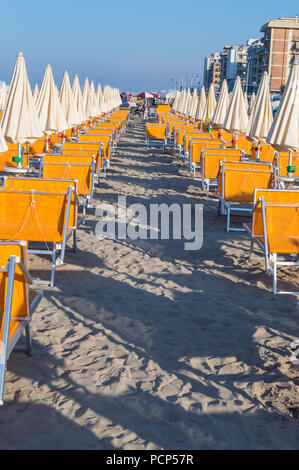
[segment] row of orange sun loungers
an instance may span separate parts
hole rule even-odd
[[[32,315],[42,297],[42,291],[29,288],[43,283],[54,287],[56,267],[65,263],[67,242],[72,238],[73,250],[76,251],[76,233],[81,224],[85,223],[86,209],[93,206],[94,186],[98,185],[101,177],[105,177],[120,137],[125,132],[129,114],[128,109],[114,112],[102,121],[88,121],[81,128],[69,129],[62,135],[55,135],[22,147],[22,167],[31,170],[28,176],[10,176],[8,171],[19,164],[14,156],[18,155],[17,147],[9,144],[9,150],[0,156],[0,170],[2,174],[0,185],[0,288],[1,292],[0,369],[0,400],[2,404],[7,360],[24,330],[26,337],[26,351],[30,354],[31,346],[29,323]],[[28,261],[28,257],[31,253],[50,256],[49,280],[33,279]]]
[[[299,180],[299,154],[292,153],[292,178],[295,182],[294,189],[289,189],[287,183],[290,161],[289,152],[277,152],[270,144],[264,143],[258,145],[252,142],[244,135],[239,135],[236,139],[233,134],[224,130],[210,128],[198,122],[186,121],[186,117],[172,113],[168,110],[157,110],[157,123],[148,123],[146,127],[146,143],[148,147],[152,145],[164,147],[168,144],[176,149],[180,158],[184,161],[194,180],[198,181],[208,198],[218,201],[218,214],[227,217],[226,231],[247,231],[251,240],[250,256],[254,245],[260,249],[265,262],[265,272],[273,277],[273,294],[299,294],[299,292],[286,292],[278,289],[277,272],[278,267],[299,266],[298,258],[299,250],[299,186],[295,186]],[[232,219],[232,214],[243,218],[243,222],[236,226]],[[245,222],[249,215],[249,221]]]

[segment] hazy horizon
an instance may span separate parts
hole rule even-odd
[[[132,0],[123,1],[115,0],[109,4],[101,1],[88,0],[83,4],[77,0],[66,0],[62,3],[53,0],[48,8],[38,9],[32,0],[25,2],[18,0],[13,2],[13,8],[6,3],[1,6],[2,20],[2,38],[8,38],[5,45],[0,52],[0,78],[9,85],[17,53],[21,50],[25,56],[27,71],[31,87],[40,86],[46,64],[51,64],[56,84],[59,88],[63,74],[66,69],[72,82],[74,74],[78,74],[81,86],[86,76],[96,84],[116,86],[122,91],[158,90],[174,88],[188,78],[187,86],[197,83],[195,78],[198,74],[202,82],[204,57],[215,51],[220,51],[227,44],[245,44],[249,38],[261,38],[260,28],[267,20],[285,16],[295,16],[299,10],[298,1],[289,0],[287,5],[281,6],[281,2],[266,0],[262,2],[253,1],[245,3],[229,0],[222,2],[216,0],[212,3],[189,0],[181,1],[175,0],[153,1],[148,3]]]

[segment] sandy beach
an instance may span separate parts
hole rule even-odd
[[[4,404],[0,416],[0,449],[299,449],[299,376],[290,363],[290,342],[299,337],[298,326],[299,307],[295,296],[273,296],[272,279],[266,276],[262,259],[247,260],[250,243],[245,233],[225,233],[225,217],[217,216],[217,202],[206,200],[205,195],[172,150],[159,151],[129,144],[141,142],[144,136],[144,121],[136,118],[131,124],[123,141],[129,145],[119,146],[106,178],[96,190],[94,207],[104,202],[117,206],[118,195],[127,196],[128,204],[141,203],[147,206],[152,203],[202,203],[204,207],[204,244],[200,251],[184,251],[184,240],[100,240],[95,235],[95,228],[99,219],[91,208],[85,226],[78,229],[78,253],[67,252],[65,265],[57,268],[55,288],[44,288],[44,297],[32,320],[33,357],[14,352],[10,357],[6,377]],[[299,282],[298,274],[280,271],[280,282],[289,289]],[[49,267],[48,260],[34,258],[31,263],[39,275]]]

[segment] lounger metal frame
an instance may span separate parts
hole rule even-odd
[[[265,243],[263,244],[259,238],[252,235],[253,232],[247,224],[243,224],[245,230],[250,234],[252,238],[249,256],[250,259],[253,249],[254,241],[264,253],[266,274],[273,276],[273,293],[276,295],[284,295],[288,294],[299,295],[299,291],[282,291],[278,289],[277,272],[277,267],[282,266],[299,266],[299,261],[285,261],[286,255],[282,255],[279,253],[270,253],[268,246],[268,237],[266,217],[266,208],[275,206],[278,207],[295,207],[299,209],[299,205],[293,204],[271,204],[266,202],[264,197],[260,197],[256,202],[251,210],[252,215],[260,203],[261,205],[262,218],[263,232],[263,236]],[[279,255],[283,257],[283,261],[278,259]],[[291,256],[294,256],[294,255],[290,253]]]
[[[88,208],[92,208],[93,206],[93,200],[94,184],[95,164],[95,160],[94,156],[92,155],[91,154],[92,158],[91,167],[92,165],[91,184],[90,191],[89,195],[81,195],[83,197],[81,205],[82,205],[82,216],[79,220],[78,223],[78,227],[82,222],[83,226],[85,224],[86,210]],[[41,158],[40,162],[39,173],[39,177],[42,177],[43,173],[44,158]],[[57,166],[61,165],[61,163],[57,162],[47,162],[47,165],[57,165]],[[72,166],[85,166],[84,164],[78,163],[71,163]],[[78,194],[80,197],[80,193]]]
[[[32,278],[27,269],[18,256],[12,255],[2,272],[7,272],[8,274],[6,293],[6,299],[4,309],[2,335],[0,357],[0,405],[3,405],[3,398],[6,368],[9,357],[19,340],[24,330],[25,330],[26,340],[26,346],[25,350],[29,355],[31,352],[31,340],[30,327],[29,323],[31,319],[31,316],[43,297],[43,291],[38,291],[33,301],[29,307],[29,317],[15,318],[15,320],[21,321],[20,325],[11,341],[9,341],[9,336],[12,308],[12,303],[14,286],[15,270],[16,265],[19,265],[25,277],[31,285],[33,282]],[[18,351],[24,351],[23,348]]]
[[[41,285],[49,285],[54,288],[55,272],[56,266],[64,265],[64,260],[67,242],[69,238],[73,235],[73,242],[74,250],[76,250],[76,228],[71,229],[69,234],[67,233],[69,228],[68,226],[70,209],[72,192],[75,191],[75,187],[70,186],[67,191],[67,202],[65,219],[63,229],[63,237],[61,243],[52,242],[52,248],[51,250],[49,246],[51,243],[46,241],[47,249],[42,249],[28,248],[28,254],[34,254],[51,256],[52,261],[51,266],[51,274],[49,280],[32,279],[32,284]],[[8,190],[4,190],[10,193],[33,194],[54,195],[63,193],[53,193],[38,191],[26,191]],[[81,218],[78,222],[77,226],[79,226],[81,219],[83,219],[83,214]],[[43,241],[33,243],[44,243],[44,239]],[[29,239],[27,243],[31,242]]]
[[[220,215],[227,215],[227,222],[226,231],[229,232],[235,231],[238,232],[243,232],[247,230],[243,226],[239,228],[234,228],[230,226],[231,214],[233,212],[242,212],[247,213],[249,216],[252,210],[252,204],[250,208],[244,207],[232,207],[232,202],[225,200],[224,195],[225,174],[224,169],[225,171],[225,162],[220,163],[219,173],[222,168],[222,193],[220,198],[220,202],[219,211]],[[274,189],[277,187],[276,176],[274,171]],[[264,165],[260,162],[256,162],[255,165]],[[242,202],[235,201],[234,204],[242,204]],[[249,201],[246,205],[247,204],[251,204]],[[239,170],[242,171],[242,169]]]

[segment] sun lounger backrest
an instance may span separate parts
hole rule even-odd
[[[252,235],[262,240],[263,241],[264,234],[263,233],[263,222],[261,200],[263,198],[266,204],[289,205],[299,205],[299,190],[292,190],[260,189],[256,189],[254,196],[254,204],[256,206],[253,212],[252,227]],[[279,229],[282,230],[282,221],[278,220]],[[289,225],[290,221],[286,224]]]
[[[259,159],[259,160],[264,162],[268,162],[272,164],[274,159],[275,149],[269,144],[260,144]],[[252,159],[256,161],[257,155],[257,145],[253,145],[252,148]]]
[[[0,241],[0,318],[1,323],[0,332],[0,340],[2,337],[3,319],[7,290],[7,286],[8,272],[1,272],[6,266],[11,256],[16,256],[27,268],[26,243],[24,242],[6,242]],[[12,305],[11,316],[12,320],[11,322],[9,339],[11,340],[14,333],[20,321],[13,319],[15,318],[26,318],[29,314],[29,288],[25,278],[19,266],[15,265],[15,275],[13,287]],[[0,349],[1,347],[1,340],[0,342]]]
[[[210,139],[206,141],[205,139],[201,140],[201,139],[190,140],[189,150],[191,158],[192,163],[198,163],[200,162],[201,154],[203,148],[220,149],[222,144],[221,141],[217,141],[216,139]]]
[[[243,165],[243,163],[231,162],[222,162],[218,176],[218,191],[227,202],[246,202],[251,203],[254,199],[254,192],[256,188],[260,188],[271,189],[273,178],[273,170],[268,168],[266,164],[264,169],[262,165],[254,167]]]
[[[71,194],[71,201],[69,217],[69,223],[70,227],[75,227],[77,222],[78,208],[78,202],[77,198],[78,184],[77,180],[49,179],[36,177],[4,177],[4,186],[0,186],[0,190],[30,191],[34,190],[38,192],[55,193],[60,193],[64,194],[67,193],[69,187],[73,187],[74,189]]]
[[[242,160],[243,154],[242,150],[236,149],[225,149],[203,148],[201,156],[201,166],[203,175],[205,179],[216,179],[219,171],[219,166],[221,161],[226,161],[226,160],[230,161],[239,162]]]
[[[44,178],[65,179],[74,179],[78,181],[78,195],[89,195],[91,191],[93,183],[93,178],[95,167],[95,160],[93,156],[89,155],[88,156],[82,155],[46,155],[43,157],[42,170],[42,174]]]
[[[66,217],[68,199],[68,193],[61,193],[29,191],[22,191],[1,189],[0,194],[0,239],[7,240],[20,240],[61,243],[62,242]],[[74,228],[74,217],[68,220],[68,229]],[[75,204],[75,198],[73,198],[73,204]],[[70,194],[70,204],[72,200]]]
[[[251,155],[252,153],[252,149],[253,145],[252,141],[248,140],[247,136],[243,135],[239,135],[237,139],[237,148],[245,151],[246,155]]]
[[[146,129],[146,136],[148,139],[157,140],[165,140],[167,136],[166,135],[167,124],[147,124]]]

